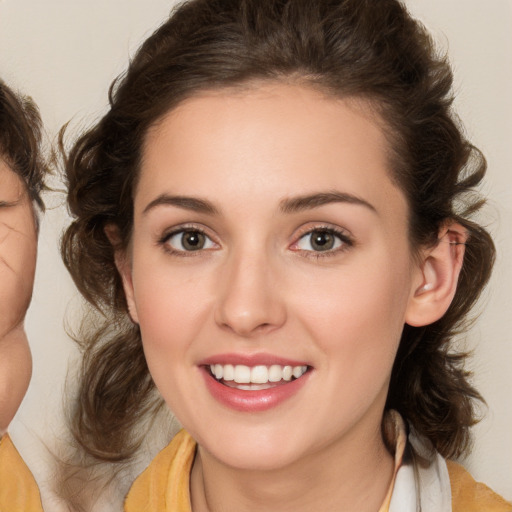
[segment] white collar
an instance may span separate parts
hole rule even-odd
[[[402,463],[396,475],[394,487],[390,505],[389,512],[452,512],[450,480],[446,463],[444,459],[432,446],[429,441],[417,435],[412,426],[408,438],[408,443],[402,458]]]

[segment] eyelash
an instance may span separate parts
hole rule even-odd
[[[205,230],[198,226],[194,225],[184,226],[183,225],[163,234],[158,241],[158,244],[162,246],[166,252],[172,255],[180,257],[193,257],[201,254],[209,249],[199,249],[195,251],[178,250],[173,248],[168,242],[174,235],[189,233],[198,233],[202,235],[213,243],[218,245],[211,236],[207,234]]]
[[[290,249],[295,252],[301,253],[304,257],[316,259],[335,256],[349,249],[355,245],[352,237],[348,235],[346,231],[331,226],[321,225],[308,228],[301,232],[295,242],[290,245]],[[194,225],[186,226],[180,226],[164,234],[158,239],[158,244],[162,246],[167,253],[181,257],[190,257],[197,256],[212,248],[193,250],[177,250],[170,246],[168,242],[174,236],[187,233],[198,233],[205,237],[212,243],[218,245],[211,236],[207,234],[205,230],[198,226]],[[305,250],[298,247],[299,242],[307,236],[312,236],[314,232],[326,233],[334,236],[341,244],[340,246],[323,251]]]
[[[332,226],[322,225],[305,229],[291,246],[293,251],[300,252],[302,256],[315,259],[316,260],[323,258],[336,256],[348,250],[354,246],[354,241],[350,235],[344,230]],[[302,239],[308,236],[313,236],[311,235],[316,232],[325,233],[332,235],[340,241],[341,245],[336,248],[323,251],[305,250],[298,248],[293,248],[293,246],[297,246]]]

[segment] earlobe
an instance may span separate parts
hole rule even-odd
[[[121,248],[119,232],[117,226],[111,225],[107,225],[104,230],[106,235],[114,249],[115,264],[122,280],[125,295],[129,314],[132,321],[138,324],[138,317],[134,297],[134,290],[133,286],[131,264],[126,249]]]
[[[406,323],[412,326],[424,326],[432,323],[440,319],[448,309],[455,295],[459,276],[463,262],[465,245],[467,238],[467,232],[461,225],[454,223],[444,225],[440,231],[437,243],[433,248],[425,249],[417,273],[417,277],[414,281],[405,319]]]

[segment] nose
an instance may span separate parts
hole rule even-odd
[[[286,310],[281,281],[278,277],[278,269],[274,268],[268,258],[262,256],[256,257],[252,255],[230,257],[219,277],[219,290],[215,312],[215,321],[222,328],[233,332],[240,336],[247,338],[272,331],[282,326],[286,320]]]

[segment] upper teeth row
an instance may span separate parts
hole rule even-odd
[[[235,381],[236,383],[245,384],[251,383],[258,384],[264,384],[268,382],[278,382],[282,380],[289,381],[294,377],[299,379],[306,371],[308,366],[288,366],[274,365],[268,366],[260,365],[251,367],[243,365],[233,365],[229,364],[223,365],[220,364],[210,365],[210,370],[217,380],[222,379],[226,381]]]

